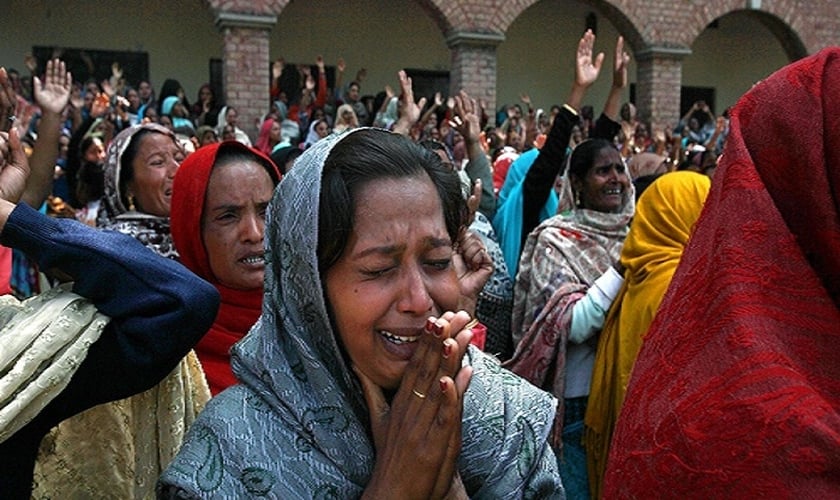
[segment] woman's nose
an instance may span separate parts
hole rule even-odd
[[[398,302],[398,307],[400,311],[414,314],[424,314],[431,310],[433,306],[433,301],[421,271],[417,267],[413,267],[404,273],[404,284],[400,292],[401,296]]]

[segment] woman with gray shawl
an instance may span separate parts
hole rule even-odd
[[[499,366],[497,362],[469,345],[469,322],[477,294],[493,270],[478,238],[463,231],[467,213],[457,177],[433,155],[401,136],[377,129],[359,129],[321,140],[303,154],[275,191],[267,219],[267,265],[263,314],[247,336],[232,348],[232,368],[240,382],[212,399],[193,426],[177,456],[158,482],[159,498],[241,498],[265,495],[276,498],[348,498],[389,496],[399,498],[564,498],[554,456],[547,442],[557,401]]]

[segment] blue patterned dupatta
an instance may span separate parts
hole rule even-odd
[[[162,498],[238,498],[265,495],[280,498],[355,498],[361,495],[374,469],[375,451],[369,429],[368,411],[359,385],[344,359],[329,320],[317,266],[318,207],[322,167],[330,151],[346,134],[328,137],[308,149],[278,187],[269,208],[266,236],[268,258],[262,315],[246,337],[232,348],[232,368],[240,382],[211,400],[190,431],[187,441],[157,486]],[[459,471],[469,494],[475,498],[564,498],[555,460],[547,441],[557,401],[501,367],[492,359],[472,347],[464,361],[475,367],[472,381],[465,398]]]

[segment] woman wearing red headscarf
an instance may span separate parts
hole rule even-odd
[[[735,107],[727,144],[708,199],[668,291],[646,337],[633,372],[611,446],[604,488],[605,498],[735,498],[836,498],[840,493],[840,223],[840,48],[832,48],[787,66],[750,90]]]
[[[233,140],[201,147],[183,162],[174,179],[171,207],[171,233],[182,263],[199,276],[214,285],[223,299],[214,324],[195,348],[213,395],[236,382],[229,364],[229,348],[245,335],[260,315],[263,292],[264,260],[263,241],[266,209],[274,189],[280,178],[280,173],[268,157]]]

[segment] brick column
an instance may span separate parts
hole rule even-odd
[[[487,105],[487,113],[490,117],[490,123],[494,123],[496,100],[497,61],[496,47],[506,38],[501,34],[454,31],[448,36],[446,41],[451,50],[450,96],[463,89],[474,99],[483,99]]]
[[[258,121],[270,108],[270,70],[269,33],[276,23],[276,16],[243,14],[228,12],[219,12],[214,23],[223,35],[223,75],[225,103],[236,108],[239,115],[239,126],[255,141],[258,134]]]
[[[680,117],[680,99],[682,60],[691,53],[690,49],[679,47],[663,47],[653,46],[638,52],[636,58],[638,63],[637,72],[637,82],[636,103],[640,119],[650,122],[656,128],[666,125],[672,127],[676,126]]]

